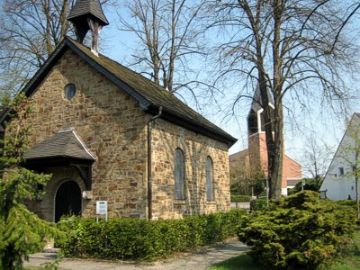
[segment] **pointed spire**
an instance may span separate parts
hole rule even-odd
[[[259,86],[257,86],[254,94],[250,110],[247,118],[248,124],[248,132],[249,136],[264,130],[264,122],[262,113],[263,105]],[[271,94],[268,89],[268,94],[269,104],[272,108],[274,103],[273,98]]]
[[[250,111],[251,110],[254,110],[252,111],[256,112],[263,108],[262,103],[262,102],[260,90],[259,86],[257,86],[253,98]],[[273,104],[273,98],[269,91],[268,92],[269,103],[272,104]]]
[[[88,30],[91,30],[92,34],[92,50],[97,56],[98,52],[98,38],[100,31],[102,27],[108,25],[109,23],[103,11],[99,0],[77,0],[75,4],[71,10],[69,15],[68,20],[73,23],[77,37],[78,41],[82,44]]]

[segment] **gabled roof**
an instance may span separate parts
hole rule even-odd
[[[262,103],[261,95],[259,86],[257,86],[253,97],[250,111],[253,110],[254,112],[258,112],[259,110],[263,108]],[[272,104],[274,103],[273,98],[269,91],[268,92],[269,103]]]
[[[347,136],[349,136],[350,129],[356,127],[356,128],[360,128],[359,123],[356,123],[356,119],[357,117],[359,121],[360,119],[360,113],[356,112],[352,114],[352,116],[342,137],[339,143],[331,161],[328,167],[324,177],[324,180],[320,188],[320,191],[323,191],[322,186],[327,183],[324,181],[328,178],[328,174],[329,175],[334,163],[335,163],[341,153],[341,148],[344,144],[345,146],[345,140]]]
[[[101,21],[103,25],[108,25],[109,23],[105,16],[100,3],[99,0],[77,0],[73,8],[72,8],[68,17],[68,20],[72,21],[82,16],[87,15],[91,15],[95,17]]]
[[[239,161],[241,159],[249,155],[249,150],[247,149],[243,149],[245,150],[242,150],[233,154],[229,155],[229,159],[230,163],[233,162]]]
[[[64,130],[57,133],[51,137],[46,139],[40,143],[36,145],[24,154],[24,158],[27,162],[29,160],[62,157],[60,158],[72,158],[84,160],[95,161],[96,157],[89,151],[83,142],[80,138],[76,133],[74,129],[67,129],[69,130]]]
[[[70,50],[79,56],[84,61],[124,91],[135,99],[138,103],[142,110],[153,115],[158,114],[161,107],[162,110],[161,118],[201,134],[225,143],[229,146],[233,145],[236,141],[236,139],[212,123],[178,99],[176,96],[148,79],[103,55],[99,54],[99,56],[94,55],[89,48],[65,36],[63,41],[58,45],[56,49],[49,58],[28,83],[23,90],[26,96],[31,96],[50,70],[65,51]],[[5,117],[1,117],[0,122],[4,123]]]
[[[248,156],[249,154],[249,149],[247,148],[233,154],[229,155],[229,159],[230,163],[238,161]],[[302,168],[302,165],[298,162],[292,158],[285,154],[284,155],[284,160],[285,158],[289,160],[295,164],[301,166]]]

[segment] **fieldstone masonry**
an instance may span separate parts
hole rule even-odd
[[[136,101],[79,58],[76,54],[69,49],[57,62],[30,98],[29,105],[33,111],[28,122],[31,127],[30,147],[34,146],[62,129],[73,128],[96,158],[92,166],[92,199],[83,199],[82,210],[84,216],[95,216],[95,204],[97,200],[108,200],[109,217],[132,217],[147,218],[147,126],[150,116],[142,111]],[[185,215],[229,210],[230,205],[228,157],[227,153],[228,147],[224,144],[195,133],[158,118],[154,123],[152,163],[153,177],[153,218],[178,218]],[[75,170],[66,168],[47,168],[54,175],[46,188],[46,197],[41,201],[32,202],[31,206],[45,219],[54,221],[54,198],[57,189],[64,180],[71,179],[77,182],[83,192],[85,188],[84,183]],[[174,153],[178,146],[184,151],[186,160],[186,181],[188,197],[187,201],[176,201],[174,194]],[[205,162],[207,155],[212,158],[214,167],[215,202],[207,202],[205,190]],[[64,87],[69,83],[75,83],[77,90],[75,97],[69,101],[64,98]],[[6,128],[6,136],[11,136],[10,128],[15,126],[17,122],[14,118]]]
[[[154,172],[153,183],[153,218],[178,218],[184,215],[201,214],[206,214],[218,211],[227,211],[230,207],[230,192],[229,169],[227,145],[208,138],[158,118],[153,130],[153,168]],[[174,168],[175,152],[176,148],[183,149],[185,156],[185,166],[186,200],[175,200],[175,191]],[[215,201],[206,201],[206,186],[205,167],[207,155],[213,160],[213,175],[214,181]]]

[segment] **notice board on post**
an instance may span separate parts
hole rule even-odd
[[[97,220],[98,222],[98,217],[101,216],[105,216],[105,219],[107,222],[108,218],[108,206],[107,201],[96,201],[96,210]]]

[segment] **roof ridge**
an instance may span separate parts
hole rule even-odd
[[[98,58],[97,56],[96,60],[103,58],[108,61],[116,65],[120,68],[125,69],[135,75],[138,79],[140,78],[144,83],[148,83],[161,93],[166,95],[166,98],[174,98],[189,110],[198,117],[202,118],[203,120],[207,122],[207,124],[218,129],[220,129],[220,128],[209,120],[204,116],[192,108],[177,97],[171,92],[167,90],[161,86],[157,84],[148,78],[145,77],[141,74],[131,69],[112,59],[103,54],[99,53]],[[89,51],[89,53],[91,49],[83,44],[80,43],[68,36],[64,37],[69,40],[74,46],[81,47]],[[188,119],[188,121],[194,121],[189,116],[184,114],[183,117],[184,118]],[[164,110],[171,112],[175,111],[171,108],[165,108]],[[162,105],[156,102],[152,101],[150,102],[157,106],[161,106]],[[105,68],[111,73],[115,75],[116,76],[113,72],[106,67],[103,68]],[[220,131],[224,132],[222,129]],[[226,134],[230,136],[232,135]],[[139,94],[143,95],[142,93]]]
[[[161,118],[177,125],[208,137],[220,142],[227,144],[228,147],[232,146],[237,140],[232,136],[199,113],[173,94],[149,79],[135,71],[102,54],[97,57],[91,52],[89,48],[79,43],[66,35],[54,51],[21,91],[29,98],[36,91],[38,86],[45,78],[48,73],[68,49],[88,65],[104,76],[121,90],[136,100],[139,106],[142,111],[153,115],[157,114],[160,107],[163,107],[163,112]],[[5,121],[11,117],[8,111],[0,116],[0,124],[6,125]]]
[[[150,83],[161,91],[163,91],[169,95],[170,95],[174,96],[173,92],[171,92],[167,90],[163,87],[159,85],[150,79],[144,76],[140,73],[132,69],[131,69],[115,60],[101,53],[99,53],[99,57],[103,57],[110,61],[135,74],[136,75],[140,76],[143,79]],[[68,36],[65,36],[65,38],[69,39],[71,42],[76,44],[82,46],[90,51],[91,51],[91,48],[88,47],[83,44],[82,44]]]
[[[72,133],[73,133],[75,137],[78,141],[84,150],[93,158],[95,159],[93,160],[97,160],[96,154],[95,156],[88,148],[85,143],[81,138],[76,132],[74,128],[72,131]]]

